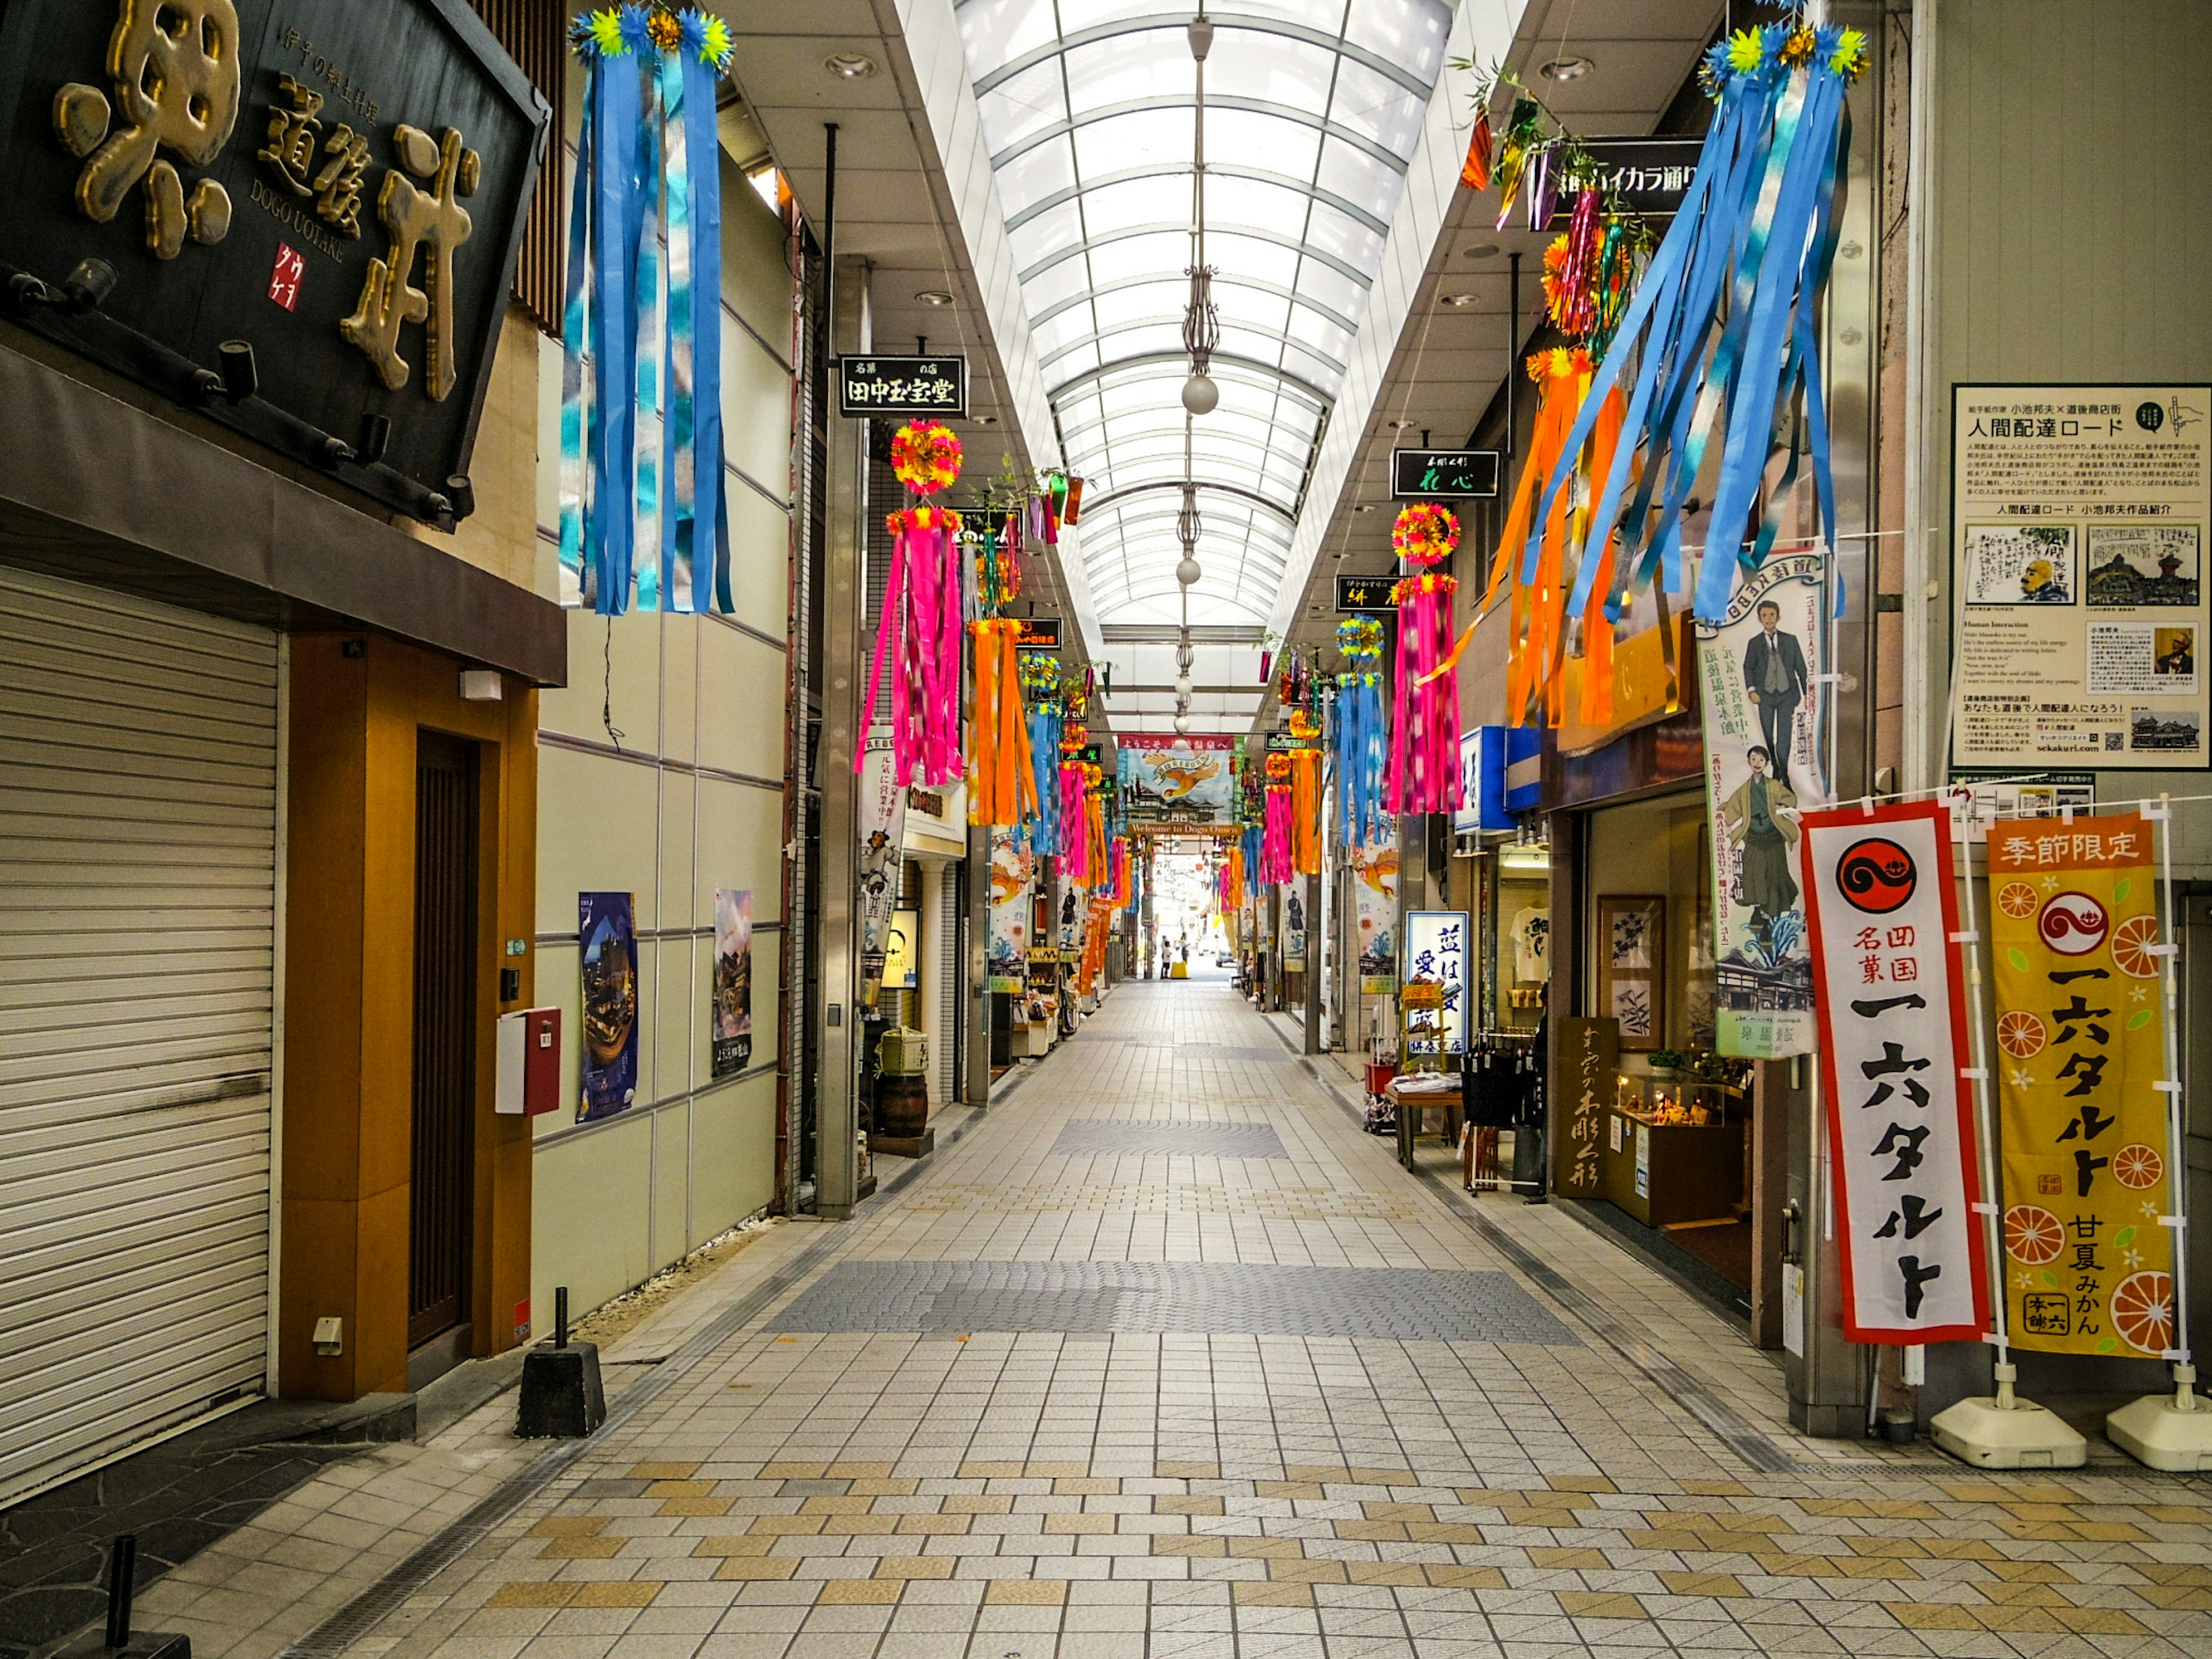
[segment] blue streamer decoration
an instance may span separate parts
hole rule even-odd
[[[1692,183],[1599,367],[1532,519],[1521,580],[1535,580],[1544,527],[1560,491],[1570,485],[1609,392],[1627,384],[1624,433],[1578,537],[1566,547],[1567,616],[1588,605],[1607,539],[1619,538],[1606,614],[1618,621],[1632,592],[1661,579],[1670,592],[1683,586],[1680,514],[1717,428],[1723,445],[1693,608],[1699,619],[1719,620],[1741,568],[1754,571],[1770,552],[1803,458],[1812,460],[1820,534],[1832,556],[1837,526],[1816,313],[1835,258],[1850,133],[1844,94],[1865,67],[1866,40],[1856,30],[1776,24],[1740,33],[1710,51],[1702,72],[1718,104]],[[1748,523],[1772,461],[1787,458],[1757,528]],[[1624,513],[1632,466],[1642,475]]]
[[[579,16],[570,39],[587,76],[570,220],[564,331],[561,529],[564,586],[580,603],[609,617],[629,609],[727,612],[733,609],[721,404],[720,173],[715,116],[716,85],[730,63],[732,39],[722,19],[696,10],[633,3]]]

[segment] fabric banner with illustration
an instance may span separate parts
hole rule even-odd
[[[1910,1345],[1978,1339],[1987,1325],[1988,1304],[1970,1083],[1962,1076],[1967,1030],[1948,806],[1929,801],[1869,811],[1855,808],[1808,813],[1802,822],[1808,929],[1817,975],[1820,1074],[1834,1180],[1844,1333],[1853,1342]]]
[[[713,970],[711,1074],[718,1078],[741,1071],[749,1061],[752,1045],[751,1000],[752,892],[749,890],[717,889],[715,895],[715,951]]]
[[[1167,820],[1227,823],[1234,820],[1233,738],[1218,734],[1189,735],[1185,749],[1174,748],[1176,738],[1152,733],[1116,736],[1118,777],[1128,815],[1133,821]]]
[[[865,744],[855,808],[857,893],[864,1004],[873,1006],[879,989],[899,884],[907,793],[896,781],[893,736],[890,726],[881,724],[871,728]]]
[[[639,974],[632,894],[626,892],[583,892],[579,894],[583,1047],[579,1121],[598,1121],[628,1110],[635,1103],[639,1067]]]
[[[1358,938],[1357,954],[1361,993],[1367,994],[1394,995],[1397,989],[1395,922],[1400,857],[1395,844],[1385,842],[1370,848],[1351,847],[1345,850],[1352,877]]]
[[[2002,1154],[2003,1230],[2012,1340],[2021,1348],[2076,1353],[2166,1358],[2173,1346],[2172,1232],[2160,1219],[2176,1212],[2167,1164],[2166,1048],[2153,824],[2142,816],[2000,820],[1987,839]]]
[[[1810,1054],[1814,1046],[1813,965],[1807,940],[1798,818],[1830,799],[1820,755],[1823,626],[1822,554],[1817,551],[1771,556],[1755,572],[1740,579],[1723,623],[1698,625],[1710,842],[1714,869],[1715,1047],[1723,1054],[1751,1059]]]
[[[1019,994],[1024,988],[1027,957],[1030,945],[1032,891],[1037,857],[1022,845],[1018,830],[1000,826],[990,830],[990,890],[988,923],[987,963],[988,991],[1000,994]]]

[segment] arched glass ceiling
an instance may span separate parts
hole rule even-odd
[[[1207,11],[1218,31],[1206,67],[1206,252],[1223,328],[1212,369],[1221,404],[1194,426],[1194,460],[1205,526],[1189,617],[1194,623],[1264,623],[1277,596],[1312,459],[1342,380],[1443,57],[1451,8],[1439,0],[1231,0]],[[1179,617],[1175,526],[1183,473],[1182,343],[1194,148],[1194,71],[1184,30],[1194,10],[1142,0],[958,0],[957,15],[1035,340],[1070,468],[1087,480],[1078,543],[1102,622],[1173,623]]]

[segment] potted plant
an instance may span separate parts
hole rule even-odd
[[[1671,1081],[1677,1079],[1681,1064],[1681,1057],[1678,1052],[1670,1048],[1660,1048],[1651,1052],[1648,1058],[1649,1073],[1655,1080]]]

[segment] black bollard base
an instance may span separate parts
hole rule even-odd
[[[65,1650],[59,1659],[191,1659],[192,1647],[190,1637],[182,1633],[143,1631],[133,1633],[125,1646],[109,1648],[100,1632],[94,1632]]]
[[[597,1346],[593,1343],[576,1342],[563,1347],[534,1349],[526,1353],[520,1386],[517,1435],[521,1437],[579,1437],[589,1435],[603,1423],[606,1413]]]

